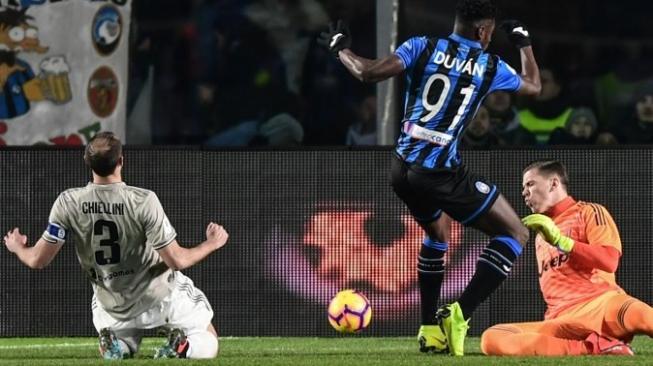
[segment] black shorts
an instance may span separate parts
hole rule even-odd
[[[496,186],[484,178],[471,172],[463,165],[453,168],[446,168],[431,170],[411,166],[396,155],[392,158],[391,176],[392,186],[398,197],[404,201],[411,213],[418,222],[429,223],[438,219],[443,211],[455,220],[464,225],[470,224],[488,210],[500,195]]]

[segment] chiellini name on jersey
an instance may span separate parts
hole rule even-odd
[[[125,209],[124,203],[111,203],[99,202],[82,202],[82,212],[85,214],[99,214],[120,215],[124,215]]]

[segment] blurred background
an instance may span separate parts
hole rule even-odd
[[[448,36],[453,26],[455,1],[404,0],[399,2],[364,0],[236,0],[151,1],[143,0],[132,3],[127,133],[132,143],[157,144],[200,144],[212,146],[301,145],[370,145],[385,144],[377,135],[377,86],[359,83],[324,49],[316,45],[315,38],[333,19],[344,19],[349,23],[353,37],[352,50],[371,59],[377,56],[377,37],[393,33],[393,22],[378,22],[381,12],[391,13],[396,4],[397,24],[395,47],[414,35]],[[502,92],[489,96],[465,135],[463,146],[481,149],[493,145],[646,144],[653,142],[653,31],[648,23],[650,15],[647,1],[535,1],[523,2],[496,0],[503,18],[518,18],[528,26],[533,38],[535,53],[542,71],[543,93],[538,99],[520,100]],[[519,53],[509,45],[505,36],[498,31],[488,51],[498,54],[519,70]],[[392,95],[398,107],[393,130],[397,130],[402,111],[402,81],[398,79]],[[136,108],[140,99],[151,103],[150,109]],[[379,55],[389,54],[388,45],[382,45]]]

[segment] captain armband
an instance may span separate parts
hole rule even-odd
[[[43,239],[48,242],[54,244],[61,244],[65,243],[67,237],[67,233],[66,229],[59,225],[54,223],[49,223],[47,227],[42,236]]]

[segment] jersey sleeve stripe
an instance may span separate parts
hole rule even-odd
[[[427,65],[432,56],[435,51],[436,47],[440,47],[441,43],[445,45],[447,41],[443,40],[437,40],[433,38],[429,38],[427,44],[420,57],[411,78],[409,87],[407,88],[408,92],[408,100],[405,107],[406,109],[406,113],[404,119],[409,120],[417,119],[420,116],[416,116],[413,110],[417,110],[414,106],[420,96],[423,86],[422,84]],[[405,138],[404,144],[408,142],[408,145],[398,149],[398,151],[404,160],[409,161],[411,152],[420,144],[424,144],[426,142],[415,139],[407,135]]]
[[[176,239],[176,235],[171,238],[171,239],[166,242],[161,243],[163,244],[157,245],[153,245],[153,247],[155,250],[159,250],[164,248],[165,247],[169,245]]]
[[[595,219],[597,226],[601,226],[606,224],[606,220],[605,219],[603,210],[598,205],[594,204],[590,204],[590,205],[593,210],[595,214]]]

